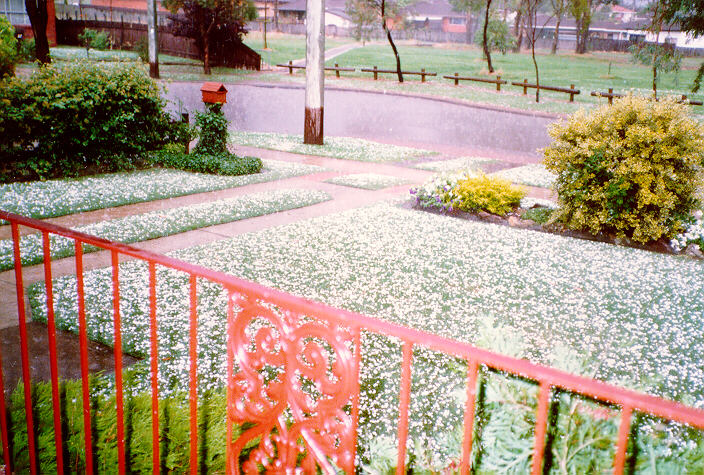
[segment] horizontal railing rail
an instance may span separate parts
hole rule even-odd
[[[535,84],[528,83],[527,78],[522,82],[511,82],[511,85],[518,86],[523,88],[523,95],[527,95],[527,88],[539,88],[540,90],[544,90],[565,93],[570,95],[569,103],[574,101],[574,96],[580,94],[581,91],[579,89],[575,89],[575,85],[571,84],[569,88],[553,86],[549,86],[541,84],[539,86]]]
[[[500,75],[497,75],[495,79],[464,76],[459,76],[459,73],[455,72],[454,75],[444,75],[443,78],[448,79],[454,80],[454,85],[457,86],[459,85],[459,81],[469,81],[487,83],[496,84],[496,90],[499,91],[501,90],[501,85],[509,83],[505,80],[502,80]]]
[[[397,70],[385,69],[378,69],[376,65],[371,68],[361,68],[360,71],[365,72],[371,72],[374,76],[374,80],[378,80],[378,74],[397,74]],[[402,75],[421,75],[421,82],[425,82],[427,76],[437,76],[437,73],[433,72],[426,72],[425,68],[421,68],[421,71],[401,71]]]
[[[361,338],[364,331],[399,339],[402,347],[401,379],[399,388],[398,453],[396,473],[405,473],[414,349],[425,348],[463,359],[467,363],[465,412],[460,471],[467,474],[470,469],[477,400],[477,385],[481,366],[532,381],[539,387],[531,473],[542,473],[551,394],[560,390],[620,407],[621,417],[613,466],[616,473],[623,472],[633,412],[640,412],[704,430],[704,411],[660,398],[524,360],[506,356],[451,339],[318,303],[214,270],[0,210],[0,218],[9,221],[14,242],[16,286],[24,382],[31,381],[25,319],[23,272],[20,262],[19,225],[42,232],[45,258],[44,268],[57,471],[63,472],[63,440],[58,376],[49,234],[56,234],[75,241],[76,250],[75,265],[83,398],[84,440],[87,473],[93,473],[93,454],[89,390],[83,256],[82,245],[97,246],[111,253],[118,461],[118,472],[126,472],[122,368],[120,289],[121,281],[120,256],[148,262],[150,365],[151,372],[153,473],[160,472],[159,435],[159,408],[157,316],[157,265],[188,274],[189,366],[190,471],[196,474],[198,454],[198,279],[219,284],[228,296],[226,312],[227,464],[228,474],[255,470],[291,468],[297,465],[308,471],[334,472],[336,466],[351,474],[355,469],[362,352]],[[38,472],[30,383],[23,386],[31,473]],[[2,365],[0,360],[0,423],[5,467],[12,467]],[[305,395],[299,378],[310,379],[322,396],[317,399]],[[278,377],[265,376],[265,367],[281,367]],[[245,430],[233,439],[235,423]]]

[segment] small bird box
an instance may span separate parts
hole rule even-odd
[[[205,103],[215,104],[216,103],[226,103],[226,98],[227,90],[222,83],[214,82],[206,82],[201,86],[202,97],[202,101]]]

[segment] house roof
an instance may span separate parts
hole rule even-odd
[[[464,17],[464,13],[455,12],[447,0],[422,0],[413,4],[405,10],[407,14],[416,17]]]

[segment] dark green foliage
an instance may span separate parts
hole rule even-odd
[[[153,153],[150,157],[150,160],[153,165],[195,172],[212,174],[227,175],[243,175],[247,174],[258,173],[262,167],[262,163],[260,159],[256,157],[239,157],[233,154],[210,155],[188,154],[173,150],[173,145],[161,151]]]
[[[34,37],[30,39],[22,39],[18,44],[18,57],[20,61],[29,62],[33,62],[36,57],[36,49]]]
[[[110,171],[129,169],[134,159],[145,152],[160,147],[168,129],[168,116],[165,112],[160,88],[140,67],[121,65],[109,67],[74,63],[61,67],[43,67],[29,79],[10,78],[0,88],[0,172],[15,180],[71,176],[87,170]]]
[[[524,219],[528,220],[532,220],[539,224],[543,224],[549,221],[552,215],[554,210],[549,208],[543,207],[533,208],[526,210],[522,217]]]
[[[86,29],[77,37],[86,48],[87,56],[89,49],[106,50],[110,48],[110,38],[106,32],[90,29]]]
[[[149,63],[148,48],[148,40],[147,36],[142,36],[134,43],[134,51],[136,51],[140,59],[144,63]]]
[[[228,122],[223,113],[221,104],[206,104],[207,111],[203,113],[199,112],[196,113],[196,125],[199,130],[199,141],[193,153],[212,155],[227,153],[227,145],[228,131],[227,133]]]
[[[510,49],[514,47],[516,41],[509,29],[508,24],[496,15],[492,15],[489,19],[487,30],[487,45],[490,51],[500,51],[503,55]],[[483,43],[483,34],[484,22],[482,21],[481,25],[476,31],[474,39],[475,44],[481,46]]]
[[[15,63],[18,59],[18,52],[17,41],[14,35],[14,28],[5,16],[0,16],[0,79],[7,76],[13,76]]]
[[[136,372],[126,369],[124,393],[126,456],[131,473],[147,473],[152,471],[151,394],[134,390]],[[163,471],[186,474],[189,470],[190,436],[188,393],[176,393],[161,398],[159,404],[161,466]],[[115,396],[105,396],[114,393],[107,377],[91,377],[91,410],[94,456],[97,473],[113,473],[117,467],[116,416]],[[225,472],[226,397],[224,388],[204,393],[199,399],[199,467],[202,473]],[[70,473],[85,472],[85,464],[81,381],[68,380],[61,383],[62,419],[62,434],[64,442],[64,463]],[[39,383],[32,386],[33,414],[35,421],[38,459],[41,473],[56,473],[51,387],[49,383]],[[29,473],[29,459],[24,404],[23,387],[21,383],[11,395],[9,406],[11,447],[16,473]],[[240,433],[235,426],[234,437]]]

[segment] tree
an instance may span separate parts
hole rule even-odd
[[[704,34],[704,3],[700,0],[661,0],[662,17],[663,21],[668,23],[675,22],[679,23],[682,32],[686,32],[696,37]],[[692,92],[698,92],[704,77],[704,63],[702,63],[699,68],[692,87]]]
[[[345,11],[355,26],[354,31],[354,37],[359,41],[365,42],[370,39],[369,35],[371,26],[377,19],[377,9],[367,0],[347,0],[345,6]]]
[[[403,81],[403,77],[400,58],[397,48],[393,40],[389,26],[389,19],[397,17],[402,9],[409,6],[411,2],[408,0],[399,0],[391,2],[387,2],[387,0],[365,0],[376,13],[376,17],[381,21],[382,28],[393,51],[396,62],[396,69],[398,80],[401,84]]]
[[[618,0],[568,0],[569,4],[569,13],[575,18],[576,26],[576,33],[577,39],[575,53],[580,54],[586,53],[587,49],[587,44],[589,36],[589,32],[594,13],[598,6],[616,2]]]
[[[494,72],[494,70],[491,59],[488,42],[488,33],[487,35],[489,21],[490,11],[492,0],[487,0],[486,5],[484,20],[483,29],[483,39],[482,43],[483,51],[487,64],[488,70],[490,74]]]
[[[36,58],[40,63],[45,64],[50,63],[49,45],[46,31],[48,22],[47,1],[54,1],[52,0],[25,0],[25,8],[29,17],[35,41]]]
[[[480,12],[483,5],[483,0],[450,0],[450,4],[452,5],[454,11],[461,13],[465,13],[466,17],[466,43],[472,43],[472,14]]]
[[[532,56],[536,77],[536,90],[535,94],[536,102],[539,102],[540,94],[540,88],[539,69],[535,54],[535,49],[537,25],[537,13],[543,0],[524,0],[521,4],[523,11],[523,15],[528,39],[531,49]]]
[[[558,47],[559,36],[559,32],[560,26],[562,19],[567,11],[567,0],[550,0],[550,5],[552,13],[556,20],[553,43],[551,49],[551,54],[556,54]]]
[[[222,48],[228,43],[241,40],[242,35],[246,33],[244,26],[245,22],[256,17],[256,10],[249,0],[163,0],[162,4],[174,14],[181,8],[184,15],[172,17],[176,35],[189,37],[195,39],[197,48],[200,52],[203,63],[204,74],[211,74],[211,52],[217,47]]]
[[[504,54],[515,45],[515,40],[510,32],[509,25],[496,14],[491,14],[487,30],[487,43],[490,51],[499,51]],[[483,23],[480,30],[479,28],[475,34],[474,41],[476,45],[483,45]]]
[[[680,70],[681,66],[682,55],[675,49],[673,45],[663,45],[659,43],[659,38],[662,28],[664,20],[662,7],[660,2],[655,2],[651,7],[651,23],[647,29],[655,34],[655,42],[652,43],[642,42],[632,45],[629,49],[635,62],[639,62],[652,67],[653,80],[652,78],[653,95],[657,100],[657,88],[658,72],[676,72]]]

